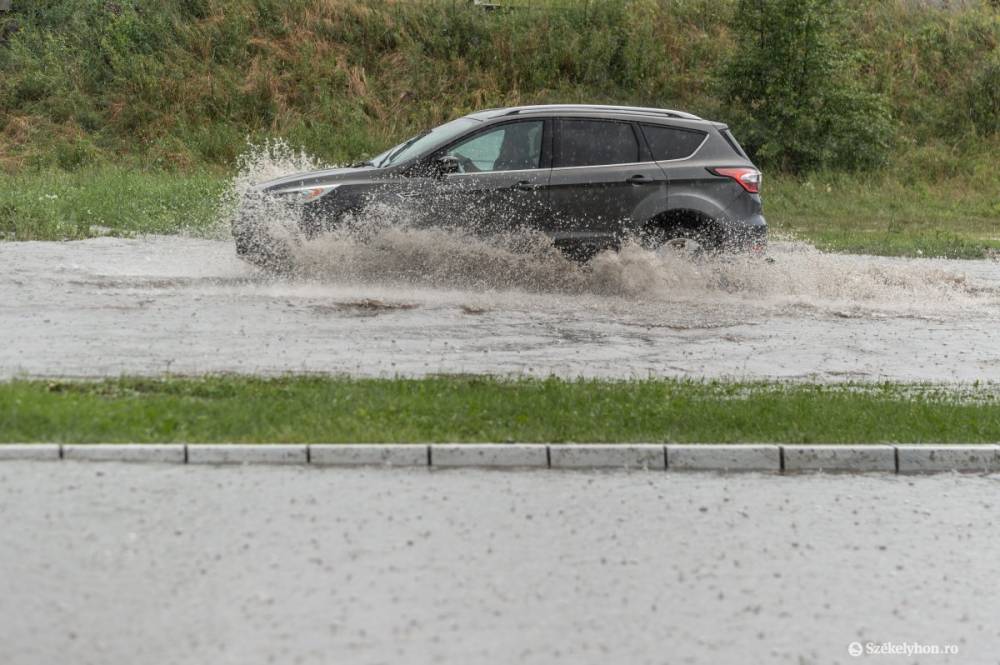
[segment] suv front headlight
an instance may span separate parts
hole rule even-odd
[[[274,192],[273,195],[277,196],[284,200],[299,203],[305,203],[317,200],[340,186],[340,183],[330,185],[296,188]]]

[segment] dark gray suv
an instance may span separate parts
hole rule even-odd
[[[299,229],[307,238],[334,228],[376,204],[403,205],[415,224],[458,225],[486,233],[527,228],[545,232],[558,247],[584,259],[598,249],[616,247],[630,235],[652,248],[679,243],[696,248],[763,252],[768,228],[762,214],[760,193],[761,174],[725,125],[682,112],[662,109],[588,105],[547,105],[485,110],[463,117],[423,133],[365,162],[351,167],[292,175],[260,184],[252,195],[291,205]],[[264,223],[246,201],[233,225],[238,254],[256,263],[274,267],[285,261],[287,247],[270,235]]]

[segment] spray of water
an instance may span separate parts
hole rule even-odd
[[[262,182],[291,174],[330,168],[303,150],[294,148],[282,139],[268,139],[258,144],[250,143],[237,160],[236,173],[221,196],[218,205],[218,221],[210,235],[220,238],[233,238],[234,221],[243,215],[264,231],[255,242],[262,243],[296,243],[300,234],[296,215],[289,208],[257,192],[256,185]],[[260,246],[261,251],[269,248]]]
[[[404,206],[382,206],[369,209],[332,231],[308,238],[299,230],[297,212],[260,196],[253,202],[254,221],[268,232],[260,237],[288,249],[287,258],[299,278],[333,282],[428,287],[483,291],[519,291],[608,296],[655,303],[707,301],[827,310],[844,317],[869,316],[875,311],[922,313],[997,305],[997,288],[982,284],[940,262],[826,254],[801,241],[772,242],[770,260],[738,255],[698,257],[647,249],[634,241],[626,241],[619,251],[603,251],[584,264],[567,258],[540,232],[525,229],[487,234],[468,232],[464,223],[452,223],[443,228],[414,224],[414,216]],[[266,179],[321,167],[318,161],[281,143],[270,143],[250,149],[243,157],[225,204],[230,208],[254,195],[253,185]]]
[[[303,150],[294,148],[281,139],[270,139],[258,144],[250,144],[237,160],[237,171],[231,183],[230,190],[224,196],[224,205],[235,205],[259,183],[291,174],[318,170],[332,167],[323,163]]]

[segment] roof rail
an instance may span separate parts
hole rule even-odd
[[[694,120],[703,120],[699,116],[689,113],[677,110],[647,107],[640,107],[605,105],[567,104],[552,104],[550,105],[536,105],[519,107],[508,110],[501,115],[515,115],[523,113],[540,112],[554,110],[603,111],[631,113],[657,115]]]

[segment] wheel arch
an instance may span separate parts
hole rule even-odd
[[[675,207],[663,211],[647,219],[640,228],[640,234],[644,237],[659,237],[667,240],[673,237],[688,237],[697,238],[711,245],[720,245],[723,237],[723,229],[717,218],[702,209],[697,208]]]

